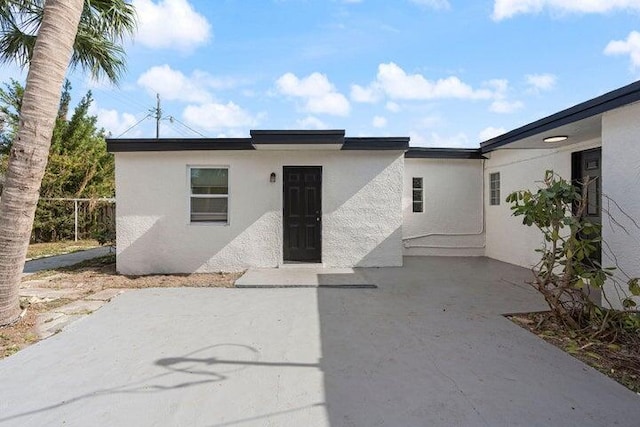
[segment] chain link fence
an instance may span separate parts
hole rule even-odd
[[[115,199],[109,198],[90,199],[82,198],[41,198],[39,201],[34,222],[32,237],[32,242],[50,242],[64,240],[70,240],[97,239],[101,244],[110,243],[115,239]]]

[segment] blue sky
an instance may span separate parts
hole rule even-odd
[[[140,30],[134,41],[127,45],[128,69],[118,88],[92,81],[78,72],[70,76],[78,99],[87,90],[92,88],[96,102],[93,112],[108,131],[117,136],[142,119],[125,137],[154,137],[155,125],[151,119],[143,120],[155,103],[155,92],[161,95],[165,115],[176,119],[163,121],[161,137],[248,136],[249,129],[346,129],[348,136],[411,136],[413,146],[477,147],[480,141],[640,79],[640,0],[473,0],[133,0],[140,16]],[[15,70],[5,67],[0,77],[15,75]]]

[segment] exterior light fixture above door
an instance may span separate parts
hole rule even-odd
[[[543,139],[543,142],[548,143],[555,143],[562,142],[568,139],[568,136],[564,135],[559,135],[557,136],[553,136],[547,137]]]

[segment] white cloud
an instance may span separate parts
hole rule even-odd
[[[488,127],[484,129],[479,133],[478,137],[481,141],[485,141],[506,133],[506,129],[501,127],[498,128],[494,127]]]
[[[640,10],[640,0],[526,0],[495,0],[492,18],[497,21],[510,18],[518,14],[539,13],[545,10],[562,13],[604,13],[616,10]]]
[[[190,105],[186,107],[183,113],[183,117],[186,122],[190,124],[209,131],[217,131],[232,128],[248,127],[255,126],[258,120],[247,111],[232,102],[226,104],[218,103],[208,103],[200,105]]]
[[[212,102],[213,98],[210,90],[221,90],[233,88],[241,84],[239,80],[229,77],[215,77],[206,72],[198,70],[193,71],[190,75],[186,75],[182,72],[171,68],[170,65],[164,65],[151,67],[138,78],[137,84],[147,90],[147,92],[153,95],[159,93],[164,100],[174,100],[186,102],[195,102],[199,103]]]
[[[375,116],[372,121],[372,126],[376,128],[383,128],[387,126],[387,120],[385,117],[379,116]]]
[[[510,101],[508,98],[509,88],[509,84],[508,80],[502,79],[492,79],[485,83],[486,86],[492,89],[493,96],[493,100],[490,105],[489,110],[496,113],[503,113],[501,114],[511,113],[524,107],[524,104],[520,101]]]
[[[341,116],[347,116],[350,112],[350,104],[346,97],[337,91],[335,87],[328,79],[325,75],[316,72],[304,78],[298,78],[294,73],[287,73],[280,77],[276,82],[276,87],[281,94],[303,99],[305,103],[303,109],[309,113],[320,114],[327,114]]]
[[[372,87],[364,87],[355,84],[351,86],[351,91],[350,96],[353,101],[361,103],[375,103],[379,101],[380,97],[380,93]]]
[[[302,129],[326,129],[329,127],[325,123],[318,118],[314,116],[308,116],[303,119],[298,120],[297,123],[298,127]]]
[[[424,100],[448,98],[469,99],[488,99],[492,98],[493,94],[490,90],[482,89],[476,90],[469,85],[462,82],[459,78],[452,76],[434,81],[430,81],[420,74],[408,74],[400,67],[394,63],[389,63],[385,64],[380,64],[378,69],[377,80],[371,87],[373,90],[378,85],[391,99],[418,100]]]
[[[390,111],[395,112],[399,111],[400,107],[395,101],[403,100],[412,101],[424,101],[440,99],[485,100],[493,102],[490,107],[491,111],[504,113],[514,111],[524,106],[521,101],[508,101],[509,81],[505,79],[494,79],[483,82],[481,87],[475,88],[455,76],[451,76],[435,80],[429,80],[421,74],[409,74],[396,64],[391,62],[379,64],[376,79],[366,87],[352,85],[351,99],[360,102],[375,102],[385,97],[389,99],[385,107]]]
[[[175,100],[187,102],[195,102],[202,103],[211,102],[212,98],[211,94],[204,88],[196,83],[196,80],[188,77],[181,72],[173,69],[169,65],[155,66],[149,69],[138,78],[137,83],[144,88],[151,94],[159,93],[164,100]]]
[[[385,108],[389,111],[395,113],[399,112],[401,110],[401,106],[398,104],[392,101],[388,101],[386,104]]]
[[[139,137],[142,133],[140,128],[129,129],[133,126],[140,120],[132,114],[128,113],[122,113],[114,109],[105,109],[98,107],[95,103],[90,106],[89,114],[97,116],[97,127],[106,129],[104,130],[113,137],[120,137],[125,131],[129,130],[126,135],[128,137]]]
[[[471,142],[469,138],[465,133],[461,132],[457,134],[448,136],[444,136],[434,132],[427,135],[423,133],[413,131],[410,132],[411,144],[413,146],[440,147],[463,148],[467,148],[469,147],[476,148],[477,145]]]
[[[529,86],[531,91],[535,92],[551,90],[555,86],[557,79],[555,75],[547,73],[542,74],[530,74],[525,76],[526,81]]]
[[[616,40],[609,42],[604,51],[605,54],[610,55],[629,55],[633,69],[640,69],[640,32],[636,31],[631,31],[625,40]]]
[[[493,101],[489,109],[493,112],[498,113],[503,113],[505,114],[512,113],[524,107],[524,104],[520,101],[510,101],[503,99],[499,99],[494,101]]]
[[[356,85],[352,85],[352,99],[359,102],[375,102],[384,95],[394,100],[425,100],[455,98],[460,99],[491,99],[495,97],[497,89],[475,89],[454,76],[447,77],[436,80],[430,80],[419,74],[408,74],[397,64],[390,62],[379,65],[376,80],[367,87],[363,87]]]
[[[420,6],[426,7],[438,10],[445,9],[449,9],[450,7],[450,3],[446,0],[409,0],[410,2]]]
[[[133,0],[133,4],[136,10],[138,18],[138,32],[136,40],[145,46],[154,49],[176,49],[182,51],[189,51],[208,42],[211,38],[211,25],[203,15],[199,14],[187,0],[162,0],[158,1],[148,0]]]

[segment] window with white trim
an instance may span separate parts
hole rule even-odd
[[[500,172],[490,173],[490,205],[495,206],[500,205]]]
[[[424,204],[423,181],[423,177],[413,177],[412,180],[412,193],[413,213],[422,213],[424,210]]]
[[[192,167],[189,169],[190,179],[190,221],[193,223],[228,223],[228,201],[229,197],[228,184],[228,168],[212,167]]]

